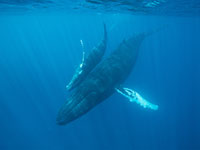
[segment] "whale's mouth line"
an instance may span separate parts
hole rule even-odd
[[[67,114],[71,114],[73,111],[73,109],[78,108],[76,107],[80,106],[80,104],[87,98],[85,97],[89,97],[87,96],[91,94],[92,93],[96,93],[93,91],[89,91],[91,92],[86,92],[88,93],[84,96],[80,98],[82,99],[67,111]],[[60,111],[62,112],[59,112],[56,120],[56,123],[60,125],[65,125],[67,122],[68,116],[67,118],[63,117],[61,117],[61,119],[58,117],[62,116],[66,116],[66,113],[61,113],[64,111]],[[74,101],[74,98],[70,100],[70,101]],[[64,110],[65,112],[65,109]]]

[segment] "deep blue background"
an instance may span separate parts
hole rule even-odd
[[[200,145],[200,51],[200,18],[137,16],[114,14],[62,14],[58,13],[40,14],[34,14],[9,14],[0,16],[0,150],[42,150],[46,149],[51,150],[104,150],[102,149],[128,150],[200,150]],[[152,102],[159,105],[159,111],[153,111],[144,109],[138,105],[130,102],[125,98],[117,93],[96,107],[84,116],[65,126],[58,126],[55,121],[57,112],[59,108],[64,102],[69,94],[64,88],[71,78],[77,65],[81,62],[82,54],[82,49],[80,43],[81,38],[84,42],[86,53],[102,39],[103,33],[103,22],[106,23],[108,30],[108,40],[107,55],[118,46],[123,39],[129,37],[133,34],[152,30],[167,24],[167,28],[145,39],[142,45],[137,63],[134,68],[132,73],[124,85],[137,91],[147,99]]]

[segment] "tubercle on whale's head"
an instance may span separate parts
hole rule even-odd
[[[79,101],[81,101],[81,98],[71,97],[63,104],[58,112],[56,120],[56,124],[60,125],[64,125],[72,121],[76,118],[74,112],[73,114],[73,109],[77,106]]]
[[[56,122],[57,125],[64,125],[68,123],[70,121],[66,120],[66,118],[64,116],[63,112],[60,110],[62,109],[60,109],[57,115]]]
[[[59,111],[57,115],[56,122],[59,125],[64,125],[69,123],[86,113],[96,105],[98,104],[99,97],[98,92],[95,92],[91,89],[89,89],[89,92],[87,88],[86,88],[81,88],[81,89],[74,91],[73,95],[71,95],[67,101],[63,104]]]
[[[56,120],[56,124],[60,125],[64,125],[72,121],[74,117],[71,116],[73,116],[72,113],[73,108],[77,106],[76,105],[80,102],[82,98],[79,96],[70,96],[61,107],[58,112]]]
[[[65,125],[71,122],[77,118],[79,117],[73,117],[69,115],[63,115],[65,114],[62,115],[58,113],[56,120],[56,124],[58,125],[62,125],[60,126]],[[69,113],[70,115],[70,112]]]

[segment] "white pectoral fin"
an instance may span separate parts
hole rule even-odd
[[[115,88],[116,91],[124,96],[130,100],[130,102],[135,102],[140,105],[144,107],[145,108],[149,108],[153,110],[157,110],[158,109],[158,105],[153,104],[149,102],[140,95],[140,94],[133,90],[127,88],[123,88],[119,87],[121,88]]]
[[[82,40],[80,40],[80,43],[83,50],[82,61],[81,63],[77,68],[71,80],[67,86],[66,85],[67,90],[70,90],[76,86],[77,86],[78,83],[82,81],[80,81],[81,79],[81,77],[79,76],[81,76],[83,72],[83,68],[85,61],[85,54],[84,45]]]
[[[82,63],[80,64],[80,68],[82,68],[85,60],[85,53],[84,44],[82,40],[80,40],[80,42],[83,52],[82,59]]]

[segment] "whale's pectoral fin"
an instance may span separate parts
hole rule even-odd
[[[116,91],[124,96],[130,100],[130,102],[135,102],[140,105],[144,107],[145,108],[149,108],[153,110],[157,110],[158,109],[158,105],[153,104],[144,99],[144,98],[135,91],[127,88],[118,87],[120,88],[115,88]]]
[[[82,78],[83,74],[82,76],[83,70],[83,68],[85,64],[85,54],[84,45],[82,40],[80,40],[81,45],[83,50],[82,57],[82,62],[81,63],[76,70],[71,80],[67,86],[66,85],[67,90],[70,90],[77,86],[81,81],[83,77]]]

